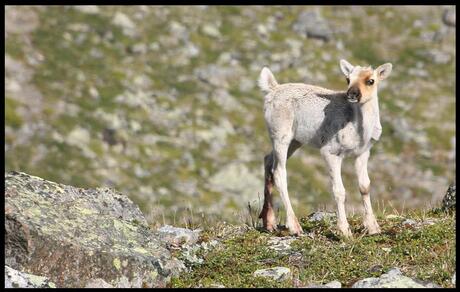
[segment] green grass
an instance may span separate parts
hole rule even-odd
[[[7,97],[6,99],[5,97],[5,123],[15,129],[19,128],[22,125],[23,121],[20,115],[17,114],[16,109],[20,104],[19,102],[13,99]]]
[[[5,123],[11,130],[6,137],[6,168],[19,170],[57,181],[86,186],[102,185],[110,182],[122,192],[134,197],[141,187],[151,187],[156,197],[158,188],[166,188],[175,196],[174,200],[162,199],[166,210],[191,202],[193,206],[215,211],[212,205],[229,195],[221,192],[213,201],[206,182],[224,166],[239,159],[238,146],[242,144],[253,156],[243,163],[252,172],[262,177],[261,167],[264,155],[271,150],[263,115],[263,96],[256,84],[259,67],[286,64],[275,75],[279,82],[303,82],[306,78],[319,85],[339,90],[345,88],[346,84],[337,62],[342,57],[355,64],[377,66],[387,61],[394,64],[392,76],[386,81],[387,87],[379,92],[381,116],[387,121],[402,117],[411,125],[418,125],[429,142],[428,149],[441,158],[428,161],[418,158],[421,145],[401,142],[390,122],[383,122],[383,138],[373,147],[390,158],[402,157],[416,169],[431,169],[435,175],[451,179],[455,164],[445,158],[451,147],[450,140],[454,134],[455,100],[445,101],[455,90],[455,63],[434,64],[425,53],[433,48],[442,50],[454,43],[454,34],[449,34],[440,42],[426,42],[419,37],[421,32],[433,32],[440,28],[434,15],[443,11],[439,6],[413,10],[402,7],[320,7],[320,12],[334,30],[350,27],[350,33],[335,33],[331,41],[326,43],[299,35],[291,28],[301,12],[317,8],[309,6],[301,7],[217,6],[204,9],[188,7],[150,7],[140,21],[135,14],[142,13],[140,7],[100,7],[100,14],[87,14],[70,7],[31,8],[39,18],[39,26],[25,37],[14,34],[9,34],[5,48],[7,54],[33,71],[31,83],[43,95],[41,115],[30,117],[22,116],[17,106],[27,108],[27,104],[19,104],[9,95],[5,101]],[[311,157],[321,159],[318,150],[301,149],[299,155],[288,162],[289,190],[295,200],[292,207],[301,214],[326,202],[333,202],[324,166],[304,165],[302,158]],[[216,63],[224,52],[236,57],[240,74],[228,80],[227,90],[244,109],[235,111],[224,108],[214,101],[214,90],[221,88],[200,81],[194,72],[200,67],[216,64],[230,70],[234,65]],[[162,142],[145,145],[142,139],[147,135],[182,137],[185,131],[209,130],[219,124],[222,118],[230,121],[236,132],[227,136],[225,146],[219,154],[210,150],[210,144],[192,137],[177,144]],[[92,137],[88,146],[98,157],[90,161],[84,156],[83,150],[54,144],[52,136],[55,131],[65,138],[77,125],[87,129]],[[122,123],[118,133],[127,142],[126,152],[118,153],[101,139],[103,130],[111,125],[95,111],[116,114]],[[182,39],[171,43],[163,42],[173,36],[170,27],[173,20],[187,28],[188,40],[201,51],[197,56],[187,59],[185,65],[177,65],[177,57],[187,43]],[[135,23],[139,34],[131,37],[124,34],[122,29],[111,22],[116,11],[124,13]],[[201,200],[193,200],[176,189],[177,179],[196,179]],[[47,126],[32,134],[26,144],[19,145],[15,130],[34,123],[35,118]],[[232,201],[228,204],[232,209],[220,210],[221,220],[238,221],[233,214],[244,208],[244,203]],[[114,100],[127,92],[136,95],[139,89],[146,97],[133,106]],[[351,168],[344,167],[344,181],[346,189],[356,193],[356,178]],[[419,62],[423,62],[429,77],[420,78],[406,73]],[[217,25],[222,38],[214,38],[203,33],[202,28],[205,24]],[[291,56],[288,39],[300,41],[302,54],[298,57]],[[133,46],[140,43],[148,47],[155,42],[160,48],[156,51],[149,49],[144,53],[133,53]],[[42,61],[31,66],[24,54],[29,51],[43,55]],[[134,164],[150,172],[149,178],[141,179],[134,175]],[[57,106],[66,103],[80,109],[75,117]],[[266,36],[260,36],[257,28],[259,24],[275,28]],[[147,77],[152,84],[141,88],[133,81],[138,77]],[[194,164],[182,163],[184,151],[194,158]],[[428,18],[424,27],[413,28],[413,21]],[[389,186],[395,179],[392,173],[379,183]],[[244,78],[254,83],[247,90],[239,87]],[[158,124],[151,122],[157,112],[166,113]],[[421,202],[432,195],[426,190],[417,194]],[[139,199],[145,205],[143,211],[150,213],[149,198]],[[131,121],[141,125],[140,131],[134,131],[128,126]],[[89,93],[92,86],[98,90],[99,98],[92,98]],[[433,106],[433,95],[442,99],[441,107]],[[117,167],[107,169],[106,163],[114,160]],[[307,76],[297,72],[305,67],[311,73]],[[39,144],[50,150],[43,153],[37,151]],[[394,196],[389,190],[379,195],[388,198]],[[426,119],[426,112],[435,112],[434,119]],[[171,211],[165,211],[168,222],[172,219]],[[280,54],[288,54],[280,61],[274,57]],[[100,58],[90,53],[95,50],[101,53]],[[330,61],[322,59],[326,53],[330,55]],[[168,115],[173,111],[181,111],[179,115]],[[343,43],[343,50],[337,47],[338,42]],[[412,105],[409,110],[404,109],[404,104]],[[254,49],[247,45],[254,41]],[[409,186],[415,194],[416,186]]]
[[[404,275],[435,283],[444,287],[452,287],[450,281],[455,269],[456,244],[455,239],[455,215],[425,211],[412,211],[404,216],[419,221],[431,218],[435,220],[435,224],[416,228],[401,225],[402,218],[387,219],[385,214],[379,213],[378,221],[382,229],[382,234],[369,236],[364,234],[361,216],[354,216],[348,219],[354,236],[353,240],[345,240],[336,234],[335,222],[323,221],[313,223],[302,218],[301,224],[305,232],[309,232],[312,236],[302,236],[291,244],[292,249],[289,255],[282,255],[269,249],[267,243],[269,237],[286,235],[285,231],[274,234],[265,233],[252,228],[245,232],[230,236],[222,240],[222,244],[209,252],[202,254],[204,262],[193,267],[192,271],[172,279],[171,288],[206,286],[221,284],[227,287],[292,287],[296,285],[306,285],[314,283],[325,283],[335,280],[341,281],[343,287],[349,287],[358,280],[368,277],[377,277],[393,267],[398,267]],[[252,274],[258,269],[282,266],[290,268],[294,278],[279,283],[261,278],[254,278]],[[217,237],[221,229],[215,226],[206,228],[201,237],[204,242]],[[295,259],[289,256],[299,252],[303,257]]]

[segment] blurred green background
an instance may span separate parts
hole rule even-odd
[[[86,188],[104,186],[116,188],[137,203],[152,223],[180,224],[185,220],[224,220],[236,223],[246,216],[248,201],[254,209],[260,209],[263,199],[263,158],[271,149],[263,118],[263,95],[255,84],[263,65],[269,66],[279,83],[304,82],[339,90],[346,90],[346,82],[339,68],[339,59],[344,58],[353,64],[378,66],[387,62],[393,63],[393,73],[380,87],[380,112],[383,131],[381,139],[372,149],[369,167],[374,205],[392,206],[396,209],[425,207],[441,201],[449,183],[455,180],[455,6],[370,6],[366,7],[288,6],[137,6],[23,7],[7,6],[5,41],[5,143],[6,169],[22,171],[54,181]],[[334,210],[335,204],[330,191],[325,165],[317,150],[304,147],[288,161],[288,178],[291,201],[299,218],[317,209]],[[346,159],[342,169],[349,210],[358,212],[362,208],[352,159]],[[281,201],[276,194],[276,204],[284,215]]]

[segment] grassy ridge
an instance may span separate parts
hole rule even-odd
[[[380,200],[393,201],[395,207],[421,207],[439,197],[454,177],[455,161],[451,156],[452,139],[455,135],[455,62],[455,36],[450,29],[439,42],[429,39],[443,28],[441,7],[258,7],[229,6],[191,7],[128,7],[99,7],[99,13],[90,14],[71,7],[17,7],[13,9],[33,11],[39,22],[35,29],[23,34],[9,33],[6,39],[6,54],[32,72],[30,83],[43,98],[30,97],[24,92],[6,91],[5,106],[6,169],[24,171],[44,178],[82,187],[111,186],[129,195],[153,221],[183,221],[191,212],[237,222],[237,214],[262,193],[262,159],[270,149],[262,112],[262,96],[255,83],[262,65],[270,65],[279,82],[306,82],[341,90],[347,85],[339,70],[338,59],[345,58],[354,64],[369,64],[375,67],[387,61],[394,64],[392,75],[379,92],[383,132],[381,141],[374,146],[369,164],[373,193]],[[324,205],[333,206],[327,175],[318,151],[306,147],[296,153],[288,163],[289,189],[293,206],[300,217]],[[317,9],[334,32],[331,41],[325,42],[300,35],[291,28],[301,13]],[[343,169],[345,186],[349,194],[348,202],[357,205],[360,201],[352,160],[347,160]],[[135,26],[131,35],[113,21],[117,13],[123,13]],[[430,55],[432,51],[448,54],[452,61],[437,64]],[[6,85],[24,74],[7,72]],[[115,130],[112,137],[107,138],[107,129]],[[35,55],[43,57],[34,62],[29,61]],[[226,186],[212,185],[218,179]]]
[[[455,226],[455,216],[443,213],[417,211],[406,214],[402,217],[385,215],[382,211],[376,215],[382,230],[381,235],[365,236],[360,215],[348,219],[355,239],[347,240],[340,238],[334,230],[334,223],[329,221],[311,222],[306,219],[301,219],[301,225],[308,236],[303,236],[291,243],[291,250],[286,254],[281,254],[268,248],[268,240],[275,236],[282,236],[282,232],[277,234],[269,234],[250,228],[245,232],[233,235],[223,240],[221,245],[203,255],[204,263],[194,266],[192,271],[172,280],[171,287],[208,287],[219,283],[227,287],[299,287],[311,284],[324,284],[334,280],[341,282],[343,287],[350,287],[358,280],[369,277],[377,277],[394,267],[398,267],[405,276],[412,277],[425,281],[433,282],[444,287],[452,287],[451,279],[455,269],[456,249]],[[282,266],[290,268],[293,275],[292,279],[281,282],[253,277],[254,270]],[[206,241],[216,237],[219,232],[219,226],[206,229],[201,238]],[[433,221],[432,225],[417,227],[402,224],[404,217],[420,222]]]

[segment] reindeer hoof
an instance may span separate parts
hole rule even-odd
[[[268,226],[264,226],[264,230],[265,229],[269,232],[273,232],[277,231],[277,229],[276,225],[266,225]]]
[[[377,226],[372,228],[368,228],[368,233],[369,235],[380,234],[381,232],[381,230],[379,226],[377,224]]]
[[[294,236],[300,236],[303,232],[302,228],[298,222],[299,221],[295,220],[292,225],[288,225],[289,233]]]
[[[367,233],[370,235],[377,234],[381,233],[381,231],[380,227],[374,217],[373,219],[369,219],[364,222],[364,226],[367,230]]]
[[[353,238],[353,235],[349,227],[348,226],[346,227],[338,228],[340,232],[345,238],[349,239]]]

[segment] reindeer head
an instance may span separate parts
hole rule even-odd
[[[347,100],[353,103],[358,102],[363,104],[370,100],[372,97],[376,96],[379,82],[389,76],[392,70],[392,63],[385,63],[374,70],[370,67],[353,66],[343,58],[340,62],[340,67],[346,78],[348,85],[347,96]]]

